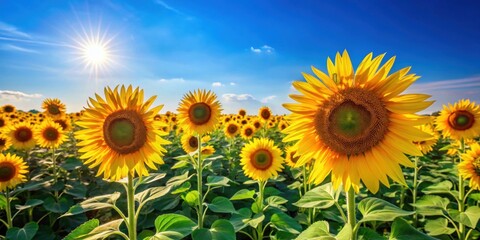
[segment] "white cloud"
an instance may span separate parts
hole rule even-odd
[[[260,102],[265,103],[266,103],[276,98],[276,96],[274,95],[270,95],[272,96],[268,96],[266,97],[261,99]]]
[[[0,35],[3,35],[13,37],[31,38],[32,37],[28,34],[19,30],[14,26],[0,21]]]
[[[6,90],[0,90],[0,99],[14,99],[19,100],[29,98],[38,98],[42,97],[42,95],[37,93],[31,94],[23,93],[25,92]]]
[[[212,85],[212,87],[220,87],[225,85],[220,82],[213,82]]]
[[[223,94],[222,97],[225,101],[241,101],[256,100],[252,95],[248,94],[240,94],[226,93],[228,94]]]
[[[266,45],[263,46],[259,48],[250,47],[250,50],[254,53],[258,54],[263,53],[268,54],[272,54],[276,51],[275,50],[273,47]]]
[[[9,51],[15,51],[29,53],[38,53],[38,51],[22,47],[10,44],[5,44],[1,46],[1,49]]]
[[[235,86],[237,84],[234,82],[230,82],[231,87],[232,86]]]
[[[159,79],[158,82],[163,83],[183,83],[187,81],[183,78],[172,78],[168,79],[162,78],[163,79]]]

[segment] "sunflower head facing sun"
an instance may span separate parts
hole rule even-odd
[[[66,108],[65,105],[58,99],[56,98],[52,99],[48,98],[43,101],[42,105],[42,109],[44,109],[44,111],[45,115],[53,119],[60,119],[65,117]]]
[[[155,164],[163,164],[162,156],[166,150],[161,146],[170,143],[161,137],[167,134],[161,131],[159,123],[153,118],[161,109],[163,105],[149,109],[156,98],[156,95],[144,102],[144,92],[138,88],[127,87],[123,86],[113,88],[105,87],[105,99],[96,94],[96,99],[91,98],[83,115],[77,123],[82,129],[74,133],[79,142],[78,144],[81,157],[90,168],[99,166],[97,175],[103,175],[105,179],[118,180],[125,177],[132,169],[140,176],[148,176],[148,168],[156,170]]]
[[[241,159],[241,164],[243,168],[245,175],[255,180],[265,181],[274,176],[278,176],[278,172],[281,172],[283,168],[283,162],[284,160],[281,156],[282,152],[278,147],[274,146],[274,142],[272,140],[265,138],[257,138],[251,141],[243,147],[240,155]]]
[[[423,110],[432,104],[432,101],[424,101],[431,96],[423,94],[400,94],[419,78],[414,74],[408,74],[410,67],[404,68],[390,75],[389,72],[393,65],[395,58],[391,58],[382,67],[380,64],[384,55],[373,58],[373,53],[368,54],[354,71],[349,55],[346,50],[342,55],[337,53],[334,64],[328,57],[327,62],[328,74],[312,67],[312,71],[317,77],[303,72],[306,82],[294,81],[292,86],[301,93],[289,95],[296,102],[282,105],[292,112],[286,119],[290,124],[283,132],[287,134],[284,142],[298,141],[297,154],[300,156],[295,166],[301,166],[316,158],[309,180],[319,185],[330,173],[333,186],[337,189],[341,184],[347,192],[352,186],[358,192],[361,180],[372,193],[378,192],[380,182],[389,187],[389,178],[402,184],[406,184],[399,164],[413,168],[413,164],[403,153],[421,157],[421,151],[415,147],[412,141],[421,141],[431,136],[415,127],[428,122],[429,118],[416,115],[416,112]]]
[[[217,96],[211,91],[197,90],[196,91],[187,93],[182,99],[178,108],[178,119],[179,123],[184,129],[184,131],[202,135],[214,130],[217,124],[219,123],[221,108],[220,102],[217,100]]]
[[[475,103],[467,99],[463,99],[453,104],[455,105],[448,104],[448,106],[444,105],[442,110],[439,115],[436,119],[437,130],[441,131],[445,137],[449,137],[456,140],[466,139],[470,139],[476,137],[480,135],[480,106]]]
[[[28,150],[34,148],[36,144],[36,142],[34,138],[34,131],[31,125],[24,122],[20,123],[18,123],[10,126],[10,130],[6,133],[10,140],[13,147],[18,150]]]
[[[40,146],[46,148],[57,148],[66,140],[66,136],[61,126],[61,125],[50,120],[46,120],[39,126],[34,130],[34,136]]]
[[[27,165],[23,160],[23,159],[15,155],[9,153],[5,155],[0,153],[0,192],[3,192],[8,189],[12,189],[19,184],[26,181],[26,174],[28,173],[28,169]]]
[[[476,143],[471,146],[471,149],[461,156],[463,161],[459,165],[458,163],[458,168],[459,174],[462,178],[466,179],[470,179],[469,186],[473,189],[480,190],[480,145]]]

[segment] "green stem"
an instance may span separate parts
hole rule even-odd
[[[349,187],[351,188],[348,190],[346,198],[347,202],[347,208],[348,224],[350,225],[353,232],[352,231],[352,235],[351,239],[353,240],[356,240],[356,232],[354,231],[356,224],[356,212],[355,197],[355,193],[353,187]]]
[[[259,209],[261,209],[263,212],[264,206],[263,200],[264,196],[264,190],[266,182],[259,180],[258,181],[259,189],[259,193],[258,197],[257,204],[260,204]],[[257,238],[258,240],[262,240],[263,239],[264,231],[263,226],[263,222],[260,222],[257,226],[256,230],[257,234]]]
[[[199,134],[197,135],[198,143],[198,147],[197,176],[197,190],[199,195],[198,200],[198,209],[197,213],[198,219],[198,229],[204,228],[203,227],[203,185],[202,181],[203,169],[203,165],[201,157],[201,143],[201,135]]]
[[[133,172],[129,171],[128,175],[127,192],[128,215],[128,227],[129,239],[132,240],[136,240],[137,238],[136,226],[135,205],[134,195],[133,178]]]
[[[306,176],[307,178],[307,172],[306,167],[304,164],[302,168],[303,168],[302,174],[303,176],[303,187],[304,191],[302,195],[299,197],[301,197],[308,191],[307,188],[307,181]]]
[[[458,175],[459,184],[458,188],[459,192],[458,201],[458,209],[460,213],[463,213],[465,209],[464,199],[465,197],[465,184],[463,179],[462,176]],[[461,223],[459,223],[459,230],[460,236],[459,236],[461,240],[465,239],[465,225]],[[460,154],[463,154],[465,151],[465,143],[463,137],[461,140],[461,145]],[[460,162],[461,162],[461,158],[459,157]]]
[[[13,227],[12,217],[11,212],[11,205],[10,201],[11,201],[10,197],[10,193],[7,187],[5,194],[6,198],[6,206],[7,224],[7,229],[9,229]]]
[[[419,159],[416,155],[414,158],[414,165],[415,163],[414,170],[414,175],[413,190],[412,195],[413,209],[415,212],[413,216],[413,223],[415,227],[417,226],[418,216],[417,214],[415,205],[417,196],[418,174],[418,163]]]

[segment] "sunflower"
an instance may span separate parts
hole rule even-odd
[[[0,131],[6,127],[7,126],[8,126],[9,121],[7,117],[6,117],[2,114],[0,112]]]
[[[53,119],[55,119],[64,118],[66,109],[65,105],[58,99],[56,98],[52,99],[48,98],[43,101],[42,106],[44,110],[45,115]]]
[[[198,150],[198,140],[197,136],[188,133],[184,133],[181,138],[181,141],[182,147],[186,153],[190,153],[194,152]]]
[[[133,89],[131,85],[126,88],[123,84],[120,89],[117,85],[113,90],[109,87],[105,88],[105,99],[96,94],[96,99],[90,98],[89,104],[77,125],[84,129],[75,132],[75,136],[79,140],[78,144],[81,157],[90,168],[99,167],[97,177],[103,173],[105,178],[115,180],[126,177],[130,170],[135,170],[140,177],[148,175],[147,167],[156,170],[155,164],[163,164],[162,156],[166,150],[161,146],[170,143],[162,138],[166,133],[159,130],[159,125],[153,118],[161,109],[163,105],[158,106],[148,110],[156,98],[156,95],[144,102],[144,91],[137,88]]]
[[[271,119],[272,115],[271,111],[270,111],[269,107],[264,106],[260,108],[258,112],[258,115],[262,121],[267,121]]]
[[[427,139],[425,139],[421,141],[413,141],[413,142],[422,153],[425,154],[433,150],[433,144],[434,146],[437,141],[437,138],[434,133],[434,131],[431,126],[430,124],[425,124],[417,127],[419,128],[419,129],[431,135],[431,137]]]
[[[469,139],[474,138],[480,135],[480,106],[475,103],[467,99],[463,99],[453,104],[455,105],[448,104],[448,106],[444,105],[442,110],[439,115],[436,119],[437,130],[442,131],[444,137],[449,137],[456,140],[465,139]]]
[[[215,151],[214,147],[209,145],[202,147],[202,156],[207,156],[212,155]]]
[[[57,119],[53,121],[58,124],[59,124],[64,132],[68,132],[72,130],[72,126],[71,121],[69,118],[64,118],[62,119]]]
[[[0,152],[3,151],[7,150],[11,145],[11,141],[5,134],[1,133],[0,134]]]
[[[198,90],[193,92],[190,92],[184,96],[177,110],[178,112],[178,120],[180,125],[184,127],[184,131],[191,132],[202,135],[209,132],[214,130],[216,126],[219,122],[221,107],[219,102],[215,94],[210,91],[206,92],[205,90]]]
[[[10,138],[12,145],[15,149],[22,150],[28,150],[33,148],[36,144],[35,140],[33,136],[33,129],[31,125],[24,122],[22,123],[14,124],[14,125],[10,127],[9,131],[5,134]]]
[[[328,58],[327,63],[328,75],[312,66],[313,73],[320,79],[304,72],[305,82],[296,81],[292,84],[301,94],[290,94],[290,97],[299,103],[286,104],[282,105],[292,112],[287,118],[290,124],[283,132],[287,134],[284,142],[298,141],[297,153],[300,157],[295,166],[301,166],[315,158],[314,166],[310,176],[310,181],[319,184],[331,173],[331,178],[334,188],[338,188],[342,183],[346,192],[352,187],[358,192],[361,180],[371,192],[376,193],[379,188],[379,181],[388,187],[389,183],[388,177],[406,186],[402,171],[399,164],[410,167],[415,166],[403,153],[421,157],[421,151],[415,147],[412,141],[421,141],[430,137],[430,135],[414,127],[428,122],[428,118],[414,114],[432,105],[433,101],[424,101],[431,96],[423,94],[400,94],[410,86],[419,77],[414,74],[408,74],[410,67],[404,68],[388,76],[388,74],[396,58],[392,58],[379,68],[384,55],[372,58],[372,53],[368,54],[360,64],[355,74],[347,50],[342,55],[336,54],[335,64]]]
[[[279,122],[278,127],[279,130],[282,131],[287,127],[288,127],[288,123],[287,122],[282,120],[282,121]]]
[[[237,123],[233,122],[230,122],[225,125],[224,130],[225,136],[228,138],[234,138],[239,132],[240,127],[239,126]]]
[[[257,118],[255,118],[252,122],[252,124],[257,130],[261,128],[262,125],[260,120]]]
[[[8,154],[6,155],[0,153],[0,192],[4,191],[8,188],[12,189],[19,184],[26,181],[26,174],[28,173],[27,166],[23,159],[15,155]]]
[[[274,142],[272,140],[265,138],[257,138],[248,143],[243,147],[240,155],[241,159],[241,163],[245,175],[255,180],[265,181],[274,176],[277,176],[279,172],[283,169],[283,164],[282,166],[284,160],[281,156],[282,152],[278,147],[274,146]]]
[[[475,144],[471,146],[471,149],[461,156],[462,160],[463,160],[458,166],[459,175],[465,179],[470,179],[469,186],[474,189],[480,190],[480,144]]]
[[[245,109],[241,109],[238,111],[238,115],[242,117],[242,118],[246,116],[246,110]]]
[[[296,153],[297,153],[296,148],[298,147],[294,146],[288,146],[285,150],[286,155],[285,156],[285,161],[286,165],[290,166],[291,168],[295,168],[296,162],[298,161],[299,157]]]
[[[447,155],[452,156],[457,156],[461,147],[461,141],[457,140],[452,140],[449,145],[449,147],[446,153]],[[466,147],[474,144],[478,142],[474,139],[464,139],[464,144]]]
[[[255,128],[252,124],[247,124],[242,127],[240,133],[243,139],[248,139],[252,138],[254,134],[256,129]]]
[[[39,126],[34,130],[34,137],[40,146],[44,148],[57,148],[66,140],[66,136],[65,133],[62,128],[59,124],[49,120],[45,121]]]
[[[14,113],[16,110],[15,106],[8,104],[4,105],[3,105],[1,109],[2,111],[3,112],[8,114],[9,113]]]

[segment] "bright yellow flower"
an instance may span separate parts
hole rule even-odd
[[[130,170],[134,170],[140,176],[148,176],[148,168],[156,170],[155,164],[164,164],[162,157],[166,151],[162,145],[171,143],[160,137],[167,135],[159,129],[161,125],[154,120],[154,116],[161,110],[163,104],[148,110],[156,98],[156,95],[144,102],[144,91],[130,86],[126,87],[122,85],[119,89],[118,85],[113,90],[109,87],[105,88],[105,99],[96,94],[96,99],[90,98],[89,105],[77,123],[83,129],[75,132],[75,137],[80,140],[78,144],[81,157],[91,169],[99,165],[97,177],[103,174],[104,178],[116,180],[126,177]]]
[[[425,154],[433,150],[433,146],[435,145],[437,141],[437,137],[435,136],[434,131],[431,126],[430,124],[425,124],[417,127],[419,128],[419,129],[431,135],[431,137],[423,140],[421,141],[413,141],[413,142],[422,153]]]
[[[228,122],[230,123],[225,124],[224,131],[226,137],[229,138],[234,138],[239,132],[240,128],[238,124],[232,121]]]
[[[42,109],[44,109],[44,111],[45,115],[53,119],[60,119],[65,117],[66,108],[65,105],[58,99],[56,98],[52,99],[48,98],[43,101],[42,105]]]
[[[297,151],[296,152],[297,146],[288,146],[285,151],[286,152],[285,159],[285,163],[292,168],[295,168],[296,162],[298,161],[299,157],[300,156],[296,155]]]
[[[15,106],[14,106],[10,104],[5,104],[7,105],[3,105],[0,112],[3,112],[7,114],[10,113],[14,113],[16,110]]]
[[[442,131],[444,137],[449,137],[456,140],[465,139],[469,139],[474,138],[480,135],[480,106],[475,103],[467,99],[463,99],[453,104],[455,105],[448,104],[448,106],[444,105],[442,110],[436,120],[437,130]]]
[[[35,147],[36,143],[34,138],[33,135],[33,129],[31,125],[24,122],[22,123],[14,124],[14,125],[9,127],[11,128],[9,130],[6,134],[10,139],[13,147],[18,150],[29,150]]]
[[[6,154],[8,155],[0,154],[0,192],[4,192],[7,188],[12,189],[16,187],[19,184],[26,181],[26,174],[28,174],[28,168],[27,164],[23,160],[23,159],[17,156],[12,154]]]
[[[194,152],[198,150],[198,140],[197,136],[188,133],[184,133],[181,138],[181,141],[182,147],[186,153],[190,153]]]
[[[62,128],[61,125],[50,120],[46,120],[39,126],[34,130],[34,137],[39,145],[44,148],[57,148],[66,140],[66,136],[65,133]]]
[[[315,158],[315,162],[309,180],[319,185],[331,172],[331,178],[334,188],[338,188],[342,183],[346,192],[352,187],[358,192],[361,180],[371,192],[376,193],[379,188],[379,181],[388,187],[389,183],[388,177],[401,184],[406,185],[400,164],[409,167],[415,166],[403,153],[421,157],[421,151],[416,148],[412,141],[422,141],[431,136],[414,127],[428,122],[428,118],[414,114],[430,106],[434,102],[424,101],[431,96],[423,94],[401,94],[419,77],[414,74],[408,74],[410,67],[404,68],[388,76],[388,74],[393,65],[395,58],[393,57],[380,67],[384,55],[372,58],[372,52],[364,58],[355,72],[348,54],[345,50],[342,56],[338,52],[334,63],[328,58],[327,63],[328,75],[312,66],[315,76],[304,73],[306,82],[294,81],[293,85],[301,94],[290,95],[297,103],[282,105],[293,113],[286,118],[290,124],[283,132],[287,134],[283,141],[298,141],[297,153],[300,157],[295,166],[301,166]]]
[[[215,94],[210,91],[206,92],[205,90],[197,90],[199,91],[190,92],[184,96],[177,110],[178,112],[178,118],[179,124],[183,127],[186,132],[190,132],[202,135],[214,130],[216,126],[219,122],[221,107],[219,102]]]
[[[7,150],[11,145],[11,141],[9,137],[5,134],[4,133],[0,133],[0,152],[3,151]]]
[[[274,176],[278,176],[278,172],[281,172],[283,168],[283,162],[284,160],[281,156],[281,151],[278,147],[274,146],[274,142],[272,140],[265,138],[256,139],[248,143],[243,147],[240,155],[241,159],[241,163],[245,175],[255,180],[265,181]]]
[[[264,106],[259,109],[258,114],[259,118],[263,121],[267,121],[271,119],[272,115],[270,108],[269,108],[265,106]]]
[[[467,151],[464,155],[463,153],[461,157],[463,161],[458,164],[458,168],[459,174],[462,178],[466,179],[470,179],[469,186],[474,189],[480,190],[480,144],[475,144],[471,146],[471,150]]]
[[[245,125],[241,128],[240,133],[243,139],[251,139],[253,136],[256,130],[254,126],[252,124],[249,124]]]

